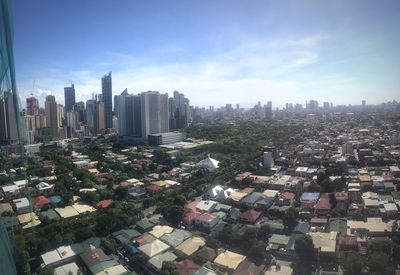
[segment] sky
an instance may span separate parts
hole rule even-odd
[[[275,108],[282,106],[287,102],[304,104],[310,99],[337,104],[360,104],[364,98],[368,105],[400,99],[400,0],[336,0],[332,1],[314,0],[245,0],[148,0],[144,1],[120,0],[70,0],[66,1],[42,0],[38,1],[14,0],[13,4],[14,24],[14,52],[18,90],[24,106],[26,97],[32,94],[39,99],[42,107],[47,94],[54,94],[58,103],[64,104],[63,88],[74,82],[77,101],[85,101],[101,91],[101,77],[112,70],[113,94],[120,94],[126,87],[133,94],[151,90],[172,94],[175,89],[184,93],[194,106],[222,106],[228,103],[249,107],[261,102],[272,101]]]

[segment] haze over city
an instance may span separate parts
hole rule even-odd
[[[305,104],[306,100],[313,99],[341,104],[360,104],[363,99],[372,104],[398,99],[400,84],[400,56],[397,49],[400,41],[400,10],[398,1],[385,1],[377,5],[375,1],[189,1],[74,1],[61,2],[47,1],[15,1],[13,9],[14,25],[14,37],[17,87],[23,101],[32,92],[42,105],[47,94],[54,94],[58,102],[63,103],[64,88],[74,82],[76,89],[77,100],[85,101],[101,90],[100,78],[109,71],[113,71],[113,95],[120,94],[126,87],[131,94],[154,89],[171,95],[175,89],[190,97],[192,105],[205,106],[212,105],[219,106],[229,103],[250,107],[258,101],[272,101],[275,107],[280,107],[289,102]]]

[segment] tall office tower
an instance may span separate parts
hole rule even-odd
[[[72,109],[75,104],[75,91],[74,84],[71,84],[71,87],[66,87],[64,88],[65,106],[65,111],[66,113],[72,110]]]
[[[236,110],[239,111],[240,107],[240,105],[238,104],[236,104]]]
[[[102,77],[102,93],[104,105],[104,117],[105,127],[106,129],[111,128],[112,128],[112,116],[113,118],[112,111],[112,81],[111,72],[108,72],[110,73]]]
[[[265,116],[266,120],[270,121],[271,119],[272,121],[272,103],[271,105],[267,104],[266,106],[265,104]]]
[[[271,108],[272,110],[272,101],[268,101],[267,104],[267,106]]]
[[[116,130],[120,136],[127,136],[128,134],[128,129],[127,121],[129,116],[133,116],[133,110],[131,105],[129,109],[128,108],[128,101],[130,100],[130,96],[127,91],[127,89],[126,89],[120,94],[122,95],[118,95],[114,96],[114,111],[115,115],[118,119]],[[126,112],[129,111],[129,114]]]
[[[103,99],[103,95],[101,94],[99,95],[98,96],[98,103],[97,112],[98,124],[97,129],[98,131],[102,131],[102,130],[106,129],[105,126],[105,105]]]
[[[19,138],[25,138],[23,121],[20,112],[20,108],[16,85],[13,51],[13,39],[11,15],[10,7],[9,6],[11,1],[5,0],[1,0],[0,3],[0,82],[0,155],[3,151],[6,155],[10,150],[15,151],[18,149],[16,145],[19,143]]]
[[[57,115],[58,127],[63,127],[64,123],[64,120],[66,116],[64,110],[64,106],[62,104],[58,104],[57,107]]]
[[[191,119],[189,100],[185,98],[184,94],[177,92],[179,91],[174,91],[174,97],[169,99],[169,103],[168,101],[169,106],[170,124],[170,128],[173,129],[178,129],[187,127]]]
[[[86,124],[88,128],[91,135],[95,135],[97,134],[98,120],[98,106],[97,101],[96,99],[86,100]]]
[[[81,102],[76,102],[73,107],[73,111],[74,109],[77,113],[78,122],[85,122],[85,106],[83,101],[79,101]]]
[[[330,107],[330,103],[328,102],[324,102],[323,105],[324,110],[325,109],[329,109]]]
[[[39,100],[32,96],[26,99],[26,115],[38,115],[39,113]]]
[[[366,100],[362,100],[362,106],[365,107],[366,105]]]
[[[58,108],[57,104],[53,95],[49,95],[47,96],[46,97],[45,106],[46,120],[46,124],[50,129],[50,130],[52,137],[58,137],[58,127],[59,123],[58,118]]]
[[[306,108],[312,110],[317,110],[319,106],[318,101],[314,100],[310,100],[309,103],[306,103]]]
[[[168,94],[160,94],[159,92],[149,91],[140,94],[141,101],[140,102],[141,106],[142,138],[147,139],[148,135],[151,134],[169,132],[169,127],[168,104]]]

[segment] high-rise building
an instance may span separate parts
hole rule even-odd
[[[110,73],[102,77],[102,93],[104,105],[104,118],[105,128],[108,129],[108,128],[112,128],[112,116],[113,118],[112,111],[112,81],[111,72],[108,72]]]
[[[362,106],[365,107],[366,105],[366,100],[362,100]]]
[[[191,121],[191,111],[189,101],[184,95],[183,93],[179,93],[178,91],[174,91],[174,97],[169,99],[168,104],[169,105],[170,127],[172,129],[179,129],[187,127],[188,125]]]
[[[98,124],[98,104],[96,99],[86,100],[86,123],[88,128],[91,135],[95,135],[97,134]]]
[[[103,95],[101,94],[99,95],[98,96],[98,103],[97,112],[98,124],[97,129],[98,131],[102,131],[107,128],[105,128],[105,105],[103,99]]]
[[[65,111],[66,113],[72,110],[72,109],[75,104],[75,91],[74,84],[71,84],[71,87],[66,87],[64,88],[65,106]]]
[[[64,110],[64,106],[61,104],[57,104],[57,117],[58,127],[63,127],[64,123],[64,120],[66,116]]]
[[[148,134],[164,133],[169,131],[168,94],[160,94],[159,92],[149,91],[140,94],[141,116],[142,138],[147,139]]]
[[[55,102],[55,98],[53,95],[50,95],[46,96],[45,106],[46,120],[46,126],[50,128],[50,132],[52,137],[58,137],[59,120],[58,119],[58,108],[56,100]]]
[[[39,113],[39,102],[36,98],[32,96],[33,97],[28,97],[26,100],[26,115],[38,115]]]
[[[19,144],[19,139],[25,137],[23,129],[24,129],[22,118],[20,111],[19,100],[16,87],[15,70],[13,52],[13,39],[11,14],[8,0],[1,0],[0,3],[0,81],[0,154],[2,151],[6,153],[11,149],[18,147],[13,145]]]

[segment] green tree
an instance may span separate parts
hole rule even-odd
[[[346,254],[346,255],[343,260],[343,264],[344,272],[345,275],[362,275],[367,263],[367,259],[363,257],[363,256],[356,252],[351,252],[353,253]]]
[[[261,241],[257,241],[252,245],[248,251],[248,256],[252,261],[258,265],[262,264],[265,260],[267,257],[266,247],[265,243]]]
[[[159,273],[161,275],[179,275],[179,273],[176,268],[175,262],[165,261],[162,263],[162,267]]]
[[[295,227],[297,224],[298,213],[295,208],[291,207],[284,213],[283,218],[283,222],[285,226],[291,229]]]
[[[386,254],[381,252],[374,252],[370,254],[368,263],[369,273],[372,274],[389,275],[393,274],[394,270],[393,271],[392,265],[390,261],[389,255]]]
[[[315,262],[316,250],[313,243],[311,236],[307,235],[302,235],[295,239],[295,247],[294,245],[296,255],[298,260],[296,263],[296,269],[299,274],[311,274],[312,268],[312,264]]]

